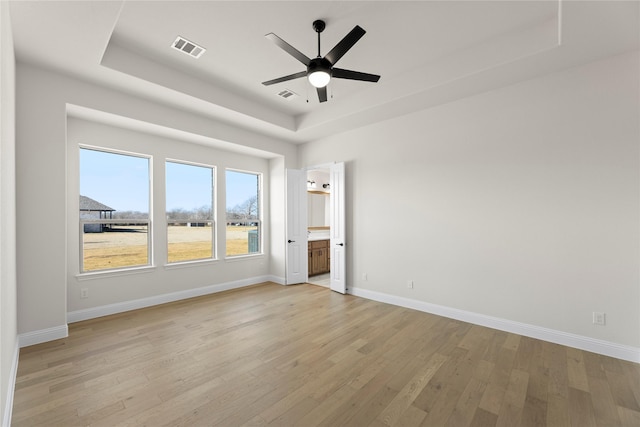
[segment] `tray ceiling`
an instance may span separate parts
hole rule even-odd
[[[557,1],[346,1],[237,1],[83,1],[65,2],[13,1],[10,6],[17,60],[38,64],[80,78],[141,96],[293,142],[304,142],[421,109],[430,107],[576,65],[638,48],[638,2],[564,1],[561,6]],[[328,86],[329,101],[320,105],[314,90],[305,78],[265,87],[260,82],[304,70],[302,65],[264,37],[272,31],[311,58],[317,53],[317,39],[311,25],[315,19],[325,19],[327,26],[321,37],[323,55],[358,24],[368,32],[339,62],[340,67],[382,75],[379,84],[335,79]],[[178,35],[207,48],[198,60],[170,47]],[[276,95],[286,89],[299,96],[286,99]]]

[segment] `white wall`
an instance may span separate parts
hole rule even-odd
[[[82,310],[215,285],[266,277],[269,273],[269,247],[265,246],[263,255],[258,255],[225,259],[226,206],[225,195],[225,169],[229,168],[261,173],[263,181],[263,222],[269,225],[269,160],[221,150],[73,118],[69,118],[67,128],[67,194],[68,198],[67,209],[67,309],[70,313]],[[152,250],[155,268],[139,274],[117,273],[79,275],[79,148],[80,144],[144,154],[152,156],[153,192],[152,200],[154,208]],[[166,240],[165,193],[164,189],[165,177],[164,163],[166,159],[179,160],[213,166],[216,170],[215,183],[217,221],[215,233],[218,251],[217,261],[166,265],[167,251]],[[80,288],[87,288],[90,298],[80,299]],[[262,234],[266,242],[270,240],[269,227],[265,227]]]
[[[10,23],[8,2],[0,2],[0,145],[0,419],[3,426],[9,425],[17,359],[17,351],[16,254],[16,216],[15,171],[15,62],[12,35]]]
[[[348,287],[438,305],[640,349],[639,116],[639,54],[634,52],[550,75],[306,144],[300,151],[301,166],[346,160],[348,227]],[[606,312],[607,326],[592,325],[592,311]],[[414,289],[407,288],[407,280],[415,281]]]
[[[81,81],[19,62],[17,66],[17,144],[16,155],[17,195],[18,329],[21,339],[29,336],[29,343],[50,339],[66,334],[67,310],[67,282],[69,278],[67,253],[69,233],[67,226],[67,144],[66,139],[67,103],[130,119],[270,152],[283,158],[281,162],[271,161],[270,179],[281,180],[284,175],[284,168],[296,161],[297,148],[293,145],[180,110]],[[118,300],[117,296],[97,290],[90,294],[91,304]],[[274,228],[268,225],[272,239],[284,240],[283,228],[278,225]],[[270,245],[271,257],[283,258],[284,246]],[[209,284],[230,279],[233,274],[229,270],[220,276],[210,277]],[[125,298],[147,295],[146,291],[132,290]],[[124,284],[139,280],[139,275],[121,280]],[[271,270],[271,274],[284,277],[284,271]],[[165,290],[172,285],[163,284],[158,288]],[[70,308],[75,308],[76,301],[69,300]],[[189,286],[205,282],[195,279]],[[265,266],[258,266],[257,271],[264,271]],[[180,276],[172,273],[171,278]]]

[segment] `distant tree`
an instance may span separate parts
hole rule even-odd
[[[189,216],[188,212],[181,208],[175,208],[167,212],[167,220],[171,222],[186,222]]]
[[[148,219],[150,215],[146,212],[132,211],[114,211],[112,215],[113,220],[114,219]]]
[[[194,209],[195,213],[196,219],[205,220],[211,220],[213,219],[212,210],[210,205],[204,205],[196,209]]]
[[[191,210],[186,210],[182,208],[175,208],[167,212],[167,220],[171,222],[187,222],[212,220],[212,210],[210,205],[204,205],[198,208],[194,208]]]
[[[236,205],[229,211],[227,213],[227,219],[251,220],[258,218],[258,201],[257,196],[252,196],[243,202]]]

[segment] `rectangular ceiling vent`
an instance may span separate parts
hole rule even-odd
[[[173,43],[172,47],[178,50],[195,58],[199,58],[206,50],[206,49],[180,36],[179,35]]]
[[[284,90],[278,93],[278,97],[279,96],[288,100],[289,100],[300,97],[299,96],[299,95],[292,91],[287,89]]]

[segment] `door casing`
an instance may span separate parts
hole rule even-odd
[[[308,245],[307,224],[307,208],[306,173],[311,170],[320,169],[328,169],[330,173],[330,273],[330,288],[334,291],[344,294],[347,292],[346,276],[346,231],[345,166],[343,161],[325,164],[310,166],[302,170],[287,169],[287,205],[286,266],[286,284],[302,283],[308,281],[307,249]]]

